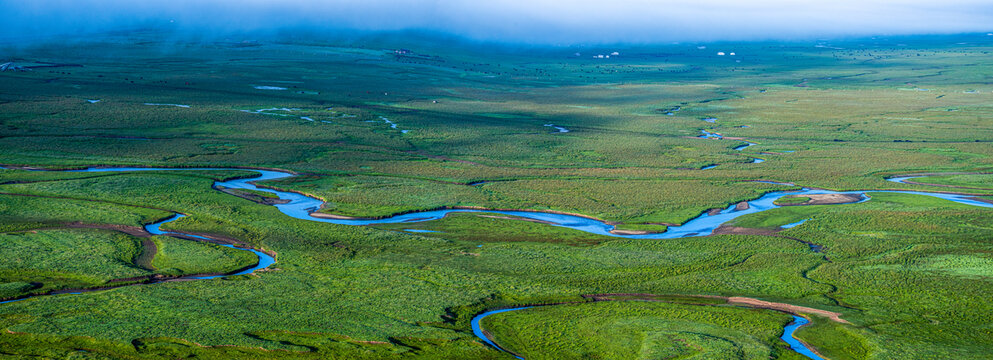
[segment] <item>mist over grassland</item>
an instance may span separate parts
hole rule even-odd
[[[692,2],[629,0],[606,2],[584,0],[568,2],[545,0],[524,1],[504,0],[482,2],[447,0],[424,1],[408,0],[289,0],[283,1],[249,0],[168,1],[84,0],[37,0],[16,2],[4,1],[0,21],[5,29],[0,41],[24,43],[68,35],[80,35],[153,28],[170,30],[171,35],[184,39],[213,39],[237,36],[346,36],[354,33],[413,31],[443,34],[489,42],[555,45],[615,43],[661,43],[679,41],[787,40],[875,35],[939,34],[993,31],[993,3],[977,0],[958,0],[938,2],[920,0],[801,2],[782,0],[754,1],[707,0]]]

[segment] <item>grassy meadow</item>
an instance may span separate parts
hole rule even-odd
[[[138,31],[73,44],[9,48],[14,63],[80,64],[0,74],[0,187],[0,297],[9,298],[61,289],[94,288],[120,278],[233,271],[255,261],[249,254],[216,245],[158,236],[146,239],[113,230],[118,226],[139,227],[179,213],[189,215],[162,229],[233,238],[277,255],[270,270],[243,276],[131,286],[76,295],[45,296],[0,305],[0,354],[16,358],[143,359],[207,358],[388,359],[512,359],[472,336],[469,319],[487,309],[535,304],[579,302],[495,315],[483,322],[498,343],[528,358],[642,358],[801,359],[778,338],[790,316],[769,310],[628,301],[586,303],[580,295],[603,293],[744,296],[838,312],[850,325],[816,317],[796,335],[830,359],[987,359],[993,355],[993,307],[986,299],[993,288],[993,211],[917,195],[873,193],[870,202],[842,205],[790,206],[743,216],[728,225],[759,230],[750,235],[731,234],[663,240],[635,240],[606,237],[488,213],[459,214],[431,222],[352,227],[293,219],[276,209],[212,189],[215,180],[251,175],[243,170],[101,173],[29,171],[35,167],[70,169],[92,166],[235,167],[280,168],[301,175],[260,184],[325,199],[324,213],[368,218],[452,206],[570,212],[616,223],[619,229],[660,231],[710,210],[801,186],[843,190],[905,189],[993,195],[993,138],[992,37],[973,35],[780,43],[736,43],[570,48],[511,48],[417,38],[175,42]],[[911,185],[885,181],[888,176],[928,173]],[[395,48],[412,48],[417,56],[395,56]],[[622,55],[597,60],[588,55],[614,51]],[[702,130],[722,135],[720,139],[701,139]],[[146,255],[148,241],[158,249],[153,259]],[[718,48],[738,55],[717,57]],[[800,227],[779,228],[808,218]]]
[[[495,334],[495,340],[507,349],[527,359],[597,358],[624,359],[648,358],[719,359],[753,359],[766,358],[803,359],[803,357],[779,346],[781,328],[793,319],[786,314],[741,309],[631,301],[627,302],[602,302],[539,307],[492,315],[484,319],[485,327]]]

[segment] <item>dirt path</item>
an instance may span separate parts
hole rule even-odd
[[[727,297],[728,304],[781,311],[796,315],[807,314],[812,314],[828,318],[833,321],[845,324],[852,324],[848,321],[840,318],[842,314],[825,310],[789,304],[772,302],[746,297]]]
[[[846,324],[851,324],[851,322],[840,318],[841,313],[796,305],[781,303],[771,302],[753,298],[743,297],[730,297],[711,295],[670,295],[635,293],[606,293],[602,294],[597,294],[583,295],[583,297],[596,301],[629,301],[633,300],[644,301],[673,302],[666,298],[676,296],[686,298],[715,299],[726,300],[725,304],[700,303],[694,305],[705,305],[710,306],[729,305],[774,310],[800,316],[804,314],[810,314],[824,317],[836,322]]]

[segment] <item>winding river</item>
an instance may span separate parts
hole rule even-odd
[[[315,218],[309,214],[320,208],[323,202],[300,194],[256,187],[252,181],[277,179],[292,176],[288,173],[264,170],[259,170],[262,176],[258,178],[233,180],[215,183],[220,186],[269,192],[291,202],[274,205],[283,213],[294,218],[345,225],[366,225],[396,223],[420,222],[440,219],[451,213],[468,212],[476,212],[497,213],[547,222],[552,225],[599,235],[637,239],[663,239],[710,235],[718,226],[743,215],[761,212],[780,207],[773,203],[779,198],[790,195],[843,194],[862,194],[868,192],[886,192],[912,194],[936,197],[959,203],[982,207],[993,208],[993,204],[971,199],[969,195],[908,191],[879,190],[871,191],[849,191],[841,192],[826,190],[805,189],[794,191],[780,191],[767,193],[759,198],[748,202],[749,208],[745,210],[736,210],[736,205],[731,205],[718,213],[712,215],[705,213],[679,226],[672,226],[662,233],[627,235],[615,234],[610,231],[615,228],[601,220],[573,215],[532,211],[513,211],[454,209],[435,210],[403,214],[380,219],[339,219]]]
[[[758,144],[755,143],[746,141],[746,144],[735,147],[734,150],[741,151],[747,148]]]
[[[234,276],[251,274],[258,270],[267,268],[275,263],[275,258],[270,255],[252,248],[243,248],[237,247],[231,244],[219,244],[219,245],[239,250],[252,252],[258,259],[256,265],[239,271],[227,274],[201,276],[197,275],[187,276],[179,279],[201,280],[219,278],[227,276]],[[164,231],[160,229],[161,225],[178,220],[187,216],[183,214],[177,214],[169,218],[152,224],[145,225],[145,230],[154,235],[162,235],[173,236],[178,235],[200,239],[209,242],[216,242],[212,239],[194,234],[179,233]]]
[[[796,338],[794,336],[795,331],[801,327],[805,326],[811,322],[803,317],[793,315],[793,321],[784,328],[784,333],[780,338],[789,344],[791,349],[813,360],[825,360],[805,345],[803,342]]]
[[[500,313],[520,310],[532,308],[534,306],[529,306],[525,307],[522,307],[499,309],[487,311],[477,315],[471,319],[471,327],[474,335],[490,346],[501,351],[510,353],[510,352],[502,348],[492,341],[483,329],[480,322],[484,318],[491,315]],[[524,360],[522,357],[512,354],[518,359]]]
[[[780,198],[789,195],[844,194],[861,194],[877,192],[902,193],[935,197],[962,204],[988,208],[993,208],[993,204],[973,199],[968,195],[915,191],[886,190],[842,191],[819,190],[806,188],[793,191],[779,191],[767,193],[757,199],[748,201],[748,209],[737,210],[735,204],[715,214],[704,213],[680,226],[671,226],[663,233],[624,235],[611,233],[615,227],[600,220],[573,215],[530,211],[514,211],[459,209],[432,210],[392,216],[380,219],[341,219],[319,218],[309,215],[322,207],[322,200],[295,193],[257,187],[253,182],[289,178],[295,174],[281,171],[249,169],[260,173],[258,177],[215,182],[213,186],[267,192],[289,202],[275,205],[284,215],[303,220],[355,226],[379,224],[421,222],[440,219],[451,213],[497,213],[546,222],[552,225],[599,235],[637,239],[663,239],[710,235],[719,226],[740,216],[761,212],[780,207],[773,202]],[[810,322],[806,319],[794,315],[794,321],[784,328],[783,339],[795,350],[811,359],[823,360],[793,336],[794,331]],[[259,257],[258,265],[229,275],[193,276],[163,281],[212,279],[217,277],[248,274],[271,265],[276,261],[270,256],[254,249],[240,249],[252,252]],[[247,170],[241,169],[207,168],[153,168],[121,167],[117,168],[91,168],[80,170],[69,170],[75,172],[127,172],[181,170]],[[487,311],[472,318],[471,324],[474,334],[486,343],[497,349],[505,351],[487,337],[480,325],[480,320],[492,314],[529,308],[526,307]],[[179,235],[211,241],[201,236],[161,231],[160,225],[178,220],[186,215],[178,214],[172,217],[146,226],[147,232],[158,235]],[[914,177],[895,177],[888,180],[900,183]],[[804,221],[783,226],[789,227],[801,225]],[[870,198],[864,195],[862,202]]]
[[[789,345],[791,349],[802,355],[813,360],[824,360],[801,341],[794,337],[795,331],[804,326],[808,325],[810,321],[803,317],[793,315],[793,321],[784,327],[784,333],[780,338]],[[525,359],[502,348],[494,342],[482,327],[481,323],[482,319],[495,314],[532,308],[536,306],[521,307],[491,310],[477,315],[471,319],[471,327],[474,335],[485,343],[498,350],[509,353],[518,359],[523,360]],[[544,305],[547,306],[555,306],[553,305]]]
[[[781,207],[773,202],[786,195],[861,194],[877,192],[912,194],[935,197],[958,203],[987,208],[993,208],[993,204],[973,199],[971,195],[916,191],[887,190],[837,191],[804,188],[800,190],[769,192],[754,200],[748,201],[749,209],[737,210],[734,204],[712,215],[706,212],[695,218],[679,226],[670,226],[665,232],[646,234],[615,234],[611,232],[615,227],[601,220],[574,215],[531,211],[480,210],[474,209],[445,209],[414,212],[377,219],[347,218],[319,218],[309,215],[322,207],[324,201],[297,193],[258,187],[253,182],[288,178],[296,175],[288,172],[269,170],[211,168],[123,168],[91,168],[80,170],[71,170],[78,172],[122,172],[184,170],[251,170],[260,173],[259,177],[214,182],[215,187],[221,186],[229,188],[259,191],[275,194],[281,199],[290,202],[273,205],[286,215],[298,219],[344,225],[358,226],[384,224],[421,222],[441,219],[451,213],[497,213],[546,222],[552,225],[599,235],[636,239],[664,239],[710,235],[719,226],[740,216],[761,212]]]
[[[178,236],[194,238],[238,250],[251,252],[257,256],[257,261],[255,265],[231,273],[207,275],[203,274],[197,274],[168,278],[152,281],[128,284],[123,286],[144,285],[175,281],[204,280],[219,278],[230,276],[245,275],[253,273],[258,270],[265,269],[275,263],[275,257],[255,249],[238,247],[230,244],[220,244],[215,240],[200,235],[165,231],[160,229],[161,225],[178,220],[187,216],[183,214],[177,213],[172,216],[154,223],[148,224],[144,228],[147,232],[153,235],[174,236]],[[65,295],[77,295],[86,292],[105,290],[121,286],[110,285],[106,288],[101,288],[74,290],[58,290],[47,293],[40,294],[4,301],[0,301],[1,304],[26,300],[44,296]]]

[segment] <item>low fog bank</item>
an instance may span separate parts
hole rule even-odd
[[[976,0],[953,0],[942,2],[915,0],[864,1],[846,0],[807,2],[791,0],[742,1],[734,0],[662,1],[640,0],[593,1],[517,0],[470,1],[454,0],[268,0],[27,0],[18,2],[4,1],[0,18],[4,30],[0,36],[4,41],[27,43],[71,34],[75,36],[141,29],[168,29],[174,36],[201,39],[214,39],[251,34],[255,36],[284,36],[298,34],[337,36],[358,32],[388,32],[412,30],[450,35],[479,41],[547,45],[775,40],[787,40],[874,35],[940,34],[993,31],[993,2]]]

